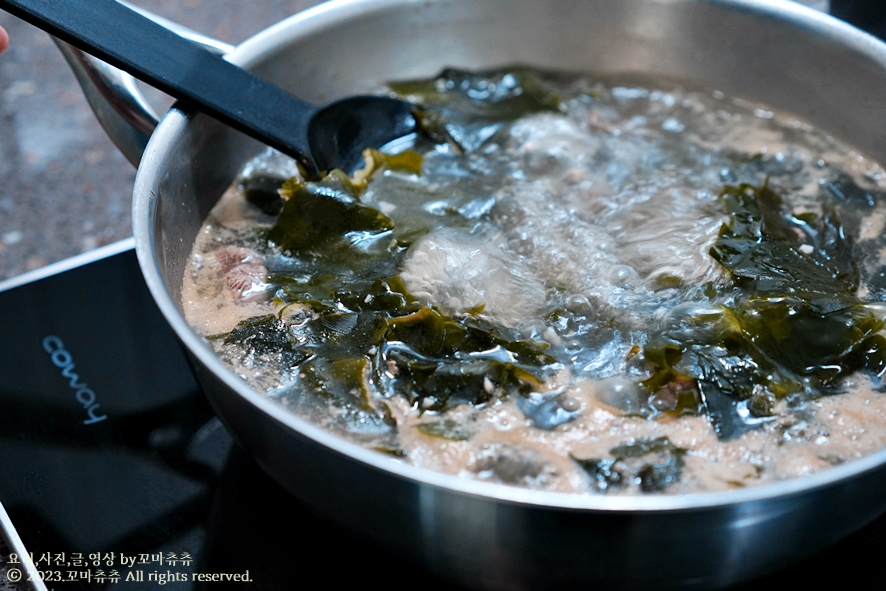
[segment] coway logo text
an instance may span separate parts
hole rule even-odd
[[[74,371],[75,367],[71,353],[66,349],[62,340],[58,336],[50,335],[44,338],[42,342],[43,349],[49,354],[52,363],[61,370],[61,375],[68,380],[68,385],[75,393],[76,400],[83,406],[87,414],[87,419],[83,420],[84,424],[88,425],[100,422],[107,419],[107,415],[99,414],[99,404],[95,393]]]

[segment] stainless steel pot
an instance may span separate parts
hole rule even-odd
[[[632,497],[570,495],[533,491],[461,479],[418,469],[344,441],[290,414],[230,372],[181,318],[180,289],[191,244],[206,214],[246,161],[263,147],[205,116],[174,108],[154,132],[142,159],[135,186],[134,225],[139,259],[153,296],[189,352],[198,379],[226,426],[272,476],[310,505],[397,551],[401,560],[419,563],[470,588],[517,589],[592,586],[614,589],[720,588],[759,576],[820,550],[867,523],[886,509],[886,450],[810,477],[749,489],[714,494]],[[641,72],[688,80],[794,112],[882,162],[886,160],[886,45],[818,12],[788,2],[747,0],[357,0],[324,4],[279,23],[232,50],[229,59],[315,103],[374,89],[386,80],[434,74],[445,66],[480,68],[518,63],[546,68],[599,72]]]

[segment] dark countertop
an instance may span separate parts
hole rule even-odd
[[[8,30],[12,41],[9,50],[0,56],[0,281],[131,235],[130,204],[135,171],[105,135],[88,106],[68,66],[47,34],[0,10],[0,24]],[[132,3],[228,43],[236,44],[270,25],[320,1],[316,0],[136,0]],[[164,109],[169,103],[156,93],[152,94]]]

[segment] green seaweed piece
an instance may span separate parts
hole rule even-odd
[[[292,256],[307,259],[321,259],[329,263],[343,265],[355,269],[363,269],[377,259],[390,256],[393,245],[391,239],[385,239],[394,227],[393,221],[378,210],[360,203],[347,194],[319,185],[307,185],[297,190],[285,202],[276,223],[268,233],[268,238],[283,251]]]
[[[500,392],[507,393],[511,391],[526,393],[539,387],[541,380],[540,375],[555,361],[543,352],[545,345],[523,341],[510,341],[480,326],[470,317],[458,320],[445,316],[430,308],[425,307],[409,315],[391,318],[387,322],[389,327],[385,335],[385,358],[396,366],[397,374],[391,381],[393,389],[402,393],[422,410],[441,411],[462,404],[482,404],[490,400]]]
[[[640,490],[645,493],[661,492],[671,485],[679,481],[684,464],[682,454],[670,454],[662,461],[649,463],[643,466],[637,473]]]
[[[655,342],[644,348],[644,354],[646,361],[654,366],[655,370],[651,377],[641,382],[641,386],[652,392],[657,391],[681,375],[674,368],[683,356],[683,349],[681,345],[671,342]]]
[[[346,172],[338,168],[328,171],[321,171],[318,179],[313,179],[311,184],[306,183],[298,177],[293,177],[285,181],[277,192],[282,200],[286,200],[309,187],[321,186],[334,191],[341,191],[354,198],[358,198],[367,188],[369,182],[378,171],[385,169],[417,175],[421,174],[424,157],[411,149],[395,154],[388,154],[372,148],[367,148],[363,151],[364,167],[356,171],[353,176],[349,176]]]
[[[868,207],[874,207],[882,198],[882,193],[869,191],[861,187],[847,174],[839,170],[833,177],[823,184],[823,188],[831,195],[844,202],[856,205],[862,205]]]
[[[681,277],[665,273],[655,277],[652,289],[656,291],[668,289],[675,289],[680,287],[684,284]]]
[[[877,334],[872,336],[864,341],[852,352],[848,363],[852,366],[865,370],[880,377],[886,369],[886,338],[881,334]]]
[[[407,457],[408,455],[407,451],[401,448],[388,446],[379,445],[372,448],[379,452],[399,459]]]
[[[359,317],[357,313],[347,312],[330,311],[329,313],[319,315],[316,319],[311,322],[311,328],[319,339],[324,342],[333,342],[337,341],[343,337],[347,337],[357,326]]]
[[[315,357],[300,365],[299,381],[309,392],[329,399],[341,407],[356,409],[375,415],[379,413],[372,407],[368,388],[369,360],[364,357],[345,357],[337,359],[328,359],[321,357]]]
[[[697,382],[704,401],[705,409],[719,438],[723,440],[730,440],[762,423],[758,421],[750,421],[740,413],[740,402],[762,396],[776,400],[805,391],[806,386],[798,377],[787,371],[768,364],[764,357],[760,364],[740,346],[731,350],[713,345],[695,347],[686,354],[688,371],[700,376]],[[757,414],[758,418],[765,415]]]
[[[862,368],[853,353],[884,327],[883,312],[876,306],[862,303],[854,293],[855,282],[845,269],[831,262],[840,255],[822,250],[823,244],[810,245],[813,251],[808,255],[799,249],[803,228],[783,215],[781,198],[767,186],[726,186],[721,196],[732,219],[723,228],[710,254],[725,267],[745,293],[731,307],[746,337],[746,353],[759,362],[762,354],[768,363],[797,375],[813,379],[811,386],[820,388],[832,384],[837,378]],[[845,235],[833,210],[825,210],[819,235],[838,253],[844,252],[844,245],[835,245],[836,237]]]
[[[627,458],[637,458],[652,453],[664,451],[671,451],[676,449],[667,437],[662,436],[654,438],[645,438],[635,439],[615,447],[610,450],[610,454],[617,459],[623,460]]]
[[[677,369],[684,354],[683,345],[672,342],[652,342],[644,350],[645,361],[653,368],[652,375],[639,384],[649,393],[648,404],[653,416],[661,413],[673,417],[700,414],[704,407],[696,377],[690,369]]]
[[[523,366],[549,366],[557,363],[557,359],[547,352],[550,346],[547,342],[541,341],[521,339],[510,339],[500,334],[494,325],[478,317],[470,315],[460,320],[469,333],[478,350],[493,351],[498,348],[507,351],[508,360]]]
[[[468,351],[462,348],[468,340],[468,332],[464,327],[453,319],[445,316],[428,307],[424,307],[417,312],[406,316],[394,318],[388,321],[389,327],[387,335],[390,340],[401,341],[418,353],[427,357],[451,356],[460,351]]]
[[[343,170],[336,168],[326,173],[321,181],[322,184],[334,189],[342,190],[353,198],[359,198],[366,188],[366,179],[356,181]]]
[[[658,460],[643,465],[637,472],[641,491],[645,493],[654,492],[660,492],[672,484],[678,481],[682,472],[685,449],[674,446],[667,437],[659,437],[655,438],[643,438],[634,440],[611,449],[610,453],[618,460],[623,461],[634,458],[639,458],[654,454],[659,456]]]
[[[278,190],[278,193],[283,200],[287,200],[294,195],[307,187],[306,183],[297,177],[291,177],[283,182],[281,186]]]
[[[417,355],[408,349],[389,348],[384,356],[397,367],[397,376],[391,383],[391,390],[405,396],[413,404],[423,411],[441,412],[462,404],[480,405],[489,401],[501,391],[507,392],[508,390],[527,391],[541,383],[532,373],[511,364],[488,358],[462,359],[441,357],[429,358]]]
[[[853,352],[885,326],[883,320],[876,310],[863,304],[856,304],[824,314],[807,302],[791,298],[772,298],[768,299],[750,299],[737,303],[735,312],[752,346],[777,366],[784,368],[797,375],[815,378],[813,386],[826,386],[842,376],[862,368],[854,363]]]
[[[456,95],[472,106],[473,113],[482,113],[491,119],[512,120],[534,112],[545,110],[559,110],[562,97],[545,78],[545,74],[524,67],[515,67],[501,70],[473,72],[451,68],[444,69],[435,79],[412,80],[390,83],[391,90],[401,96],[408,96],[421,101],[425,105],[432,106],[450,101]]]
[[[856,255],[854,241],[846,232],[841,220],[834,206],[823,202],[821,216],[809,211],[793,217],[796,226],[804,232],[806,241],[814,247],[809,255],[821,264],[829,267],[837,280],[845,286],[847,290],[854,292],[858,287],[860,279],[860,270]]]
[[[428,109],[415,108],[413,114],[417,123],[417,127],[422,134],[433,142],[439,144],[449,143],[454,145],[460,152],[464,152],[464,147],[459,144],[452,136],[447,129],[446,124],[446,120],[441,113]]]
[[[802,226],[788,221],[781,211],[782,201],[779,195],[766,185],[760,187],[745,184],[738,186],[727,185],[720,194],[731,220],[721,228],[720,235],[710,251],[711,256],[727,269],[738,286],[755,298],[789,297],[801,300],[821,313],[841,309],[860,302],[852,293],[852,282],[846,280],[845,273],[824,259],[807,255],[800,251],[800,234]],[[840,224],[832,215],[829,223],[833,226]],[[832,232],[843,233],[842,229],[834,228]]]
[[[498,132],[506,123],[535,112],[560,110],[562,98],[552,82],[553,75],[519,67],[482,72],[470,72],[451,68],[443,70],[434,80],[412,80],[393,83],[388,86],[400,96],[423,105],[416,113],[416,118],[426,137],[439,143],[450,142],[463,151],[472,151]]]
[[[624,485],[626,478],[622,471],[615,467],[618,460],[609,458],[599,459],[580,459],[571,455],[571,459],[577,463],[592,479],[594,488],[599,492],[603,493],[620,488]]]
[[[480,405],[492,399],[495,385],[506,383],[508,370],[506,365],[494,360],[481,359],[465,361],[455,361],[438,363],[437,367],[420,387],[421,401],[427,399],[433,401],[425,410],[441,411],[463,404]],[[493,388],[487,387],[488,382],[492,384]]]
[[[692,388],[677,392],[677,400],[673,409],[665,411],[668,415],[675,417],[686,416],[695,416],[700,414],[703,409],[703,405],[699,397],[697,384],[692,379]]]
[[[280,355],[283,362],[289,367],[296,367],[311,356],[311,352],[304,347],[293,335],[288,329],[287,325],[276,316],[271,314],[250,318],[239,322],[233,330],[223,337],[223,343],[237,345],[246,355],[270,357]]]
[[[357,315],[357,321],[351,331],[346,334],[341,335],[335,340],[331,339],[324,343],[325,347],[321,353],[331,356],[352,355],[361,355],[372,356],[372,349],[376,349],[383,344],[386,327],[386,320],[385,315],[372,312],[362,312]]]
[[[421,175],[424,157],[413,150],[407,150],[394,154],[385,153],[372,148],[368,148],[363,151],[364,167],[356,172],[354,176],[355,184],[365,184],[379,171],[383,169],[415,175]]]
[[[394,315],[408,310],[415,305],[416,299],[410,296],[402,279],[398,276],[376,279],[369,288],[360,293],[360,301],[356,304],[364,309],[384,311]]]
[[[463,355],[501,349],[507,352],[502,358],[516,363],[541,366],[553,364],[555,359],[544,352],[548,347],[547,343],[523,340],[509,340],[496,334],[494,327],[470,316],[459,320],[444,315],[431,308],[424,307],[414,313],[389,320],[390,328],[388,334],[389,340],[401,341],[420,354],[427,357]]]
[[[833,207],[823,206],[822,215],[793,216],[786,212],[781,197],[768,186],[725,186],[720,197],[730,217],[709,253],[731,274],[736,286],[724,307],[700,307],[671,321],[660,338],[652,340],[643,351],[652,373],[641,385],[654,393],[677,380],[695,379],[705,408],[721,438],[729,439],[773,414],[776,401],[801,393],[809,397],[826,393],[840,378],[860,369],[879,374],[886,368],[886,339],[879,335],[886,325],[883,305],[863,303],[855,294],[857,268],[844,260],[853,247]],[[738,418],[740,401],[747,401],[748,419]]]
[[[277,176],[265,174],[254,174],[245,179],[242,183],[242,188],[246,201],[256,206],[264,213],[275,216],[279,214],[284,204],[284,200],[279,193],[279,189],[283,186],[285,180]]]
[[[547,343],[510,339],[496,333],[495,327],[475,318],[454,319],[417,303],[399,276],[377,277],[347,281],[345,275],[328,274],[312,276],[270,276],[269,281],[277,286],[279,297],[308,307],[314,313],[309,320],[302,319],[299,331],[302,349],[316,356],[334,361],[344,358],[365,357],[371,360],[370,378],[383,396],[401,394],[424,411],[440,411],[462,404],[482,404],[505,392],[528,392],[541,386],[541,376],[555,360],[546,353]]]
[[[417,429],[424,434],[430,436],[455,441],[462,441],[470,439],[470,434],[457,422],[453,420],[442,420],[433,422],[421,423],[417,425]]]
[[[279,297],[288,302],[295,302],[305,304],[315,311],[320,312],[335,308],[336,301],[335,294],[341,285],[342,278],[337,274],[318,273],[310,276],[296,276],[281,274],[272,274],[268,276],[267,281],[274,286]]]
[[[679,480],[684,466],[683,456],[687,453],[685,449],[674,446],[667,437],[633,439],[609,450],[612,458],[581,459],[571,455],[571,458],[592,478],[594,487],[601,492],[619,488],[631,480],[630,474],[634,474],[641,491],[645,493],[660,492]],[[646,462],[640,460],[649,456],[656,456],[652,461]]]

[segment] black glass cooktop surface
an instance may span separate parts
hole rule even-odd
[[[0,325],[0,441],[0,499],[50,589],[210,589],[227,588],[280,589],[308,583],[306,572],[320,572],[327,588],[355,588],[376,580],[389,589],[453,589],[450,585],[310,511],[263,473],[230,437],[196,387],[179,346],[154,305],[141,278],[132,249],[118,247],[119,252],[54,275],[0,291],[4,321]],[[796,566],[746,585],[740,589],[825,588],[837,576],[844,585],[886,575],[881,556],[886,550],[885,516],[847,540]]]

